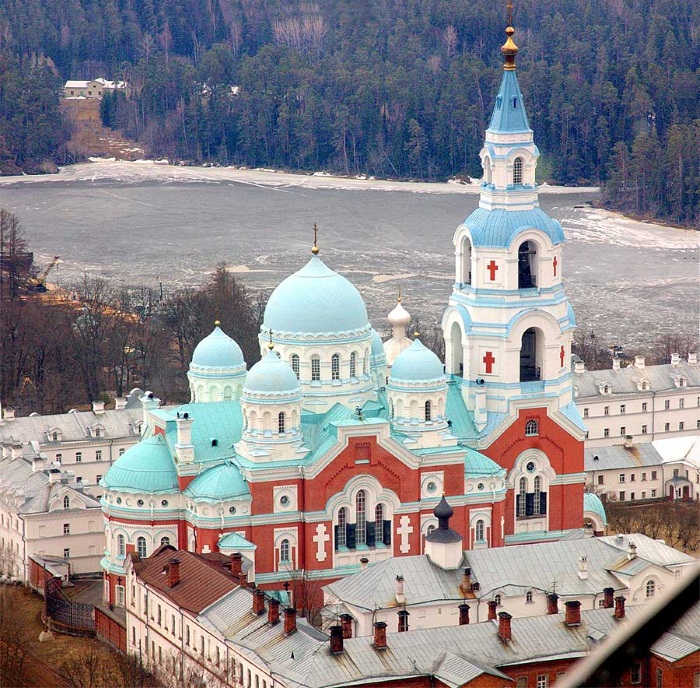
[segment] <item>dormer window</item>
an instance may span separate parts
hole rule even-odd
[[[62,432],[59,428],[56,427],[49,429],[47,433],[49,441],[57,442],[62,440]]]

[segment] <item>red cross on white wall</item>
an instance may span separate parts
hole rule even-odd
[[[499,268],[495,261],[492,259],[488,265],[486,267],[490,274],[490,281],[495,281],[495,278],[496,272]]]
[[[553,276],[556,277],[557,275],[557,271],[558,261],[556,255],[553,260]]]
[[[485,372],[488,374],[492,373],[493,369],[493,365],[496,359],[493,356],[492,352],[487,351],[485,355],[482,359],[485,365]]]

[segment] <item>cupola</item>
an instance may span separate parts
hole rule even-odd
[[[411,321],[411,317],[402,304],[402,297],[399,296],[395,307],[389,314],[387,319],[392,329],[392,337],[387,340],[383,345],[388,367],[391,368],[396,358],[411,345],[411,341],[406,335],[406,329],[409,325]]]
[[[454,511],[443,495],[440,501],[433,511],[434,515],[438,520],[439,526],[426,535],[425,552],[430,561],[441,568],[450,570],[457,569],[462,561],[463,553],[462,537],[449,526],[450,519],[454,516]]]

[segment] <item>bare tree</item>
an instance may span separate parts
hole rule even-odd
[[[17,686],[24,685],[24,670],[31,638],[28,630],[21,626],[19,617],[15,615],[12,606],[12,599],[7,590],[3,585],[0,589],[0,627],[2,631],[2,636],[0,640],[0,686]]]

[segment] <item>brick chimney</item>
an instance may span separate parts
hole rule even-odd
[[[496,600],[491,600],[487,602],[488,606],[488,620],[496,620],[497,616],[497,608],[498,604]]]
[[[614,604],[614,588],[610,587],[606,587],[603,591],[604,595],[603,608],[613,608]]]
[[[387,622],[379,621],[374,623],[374,645],[375,649],[379,650],[383,650],[387,648],[386,632]]]
[[[565,601],[565,625],[570,626],[577,626],[581,624],[580,606],[581,606],[580,601]]]
[[[335,625],[330,627],[330,650],[331,654],[336,655],[343,653],[343,627],[340,625]]]
[[[240,578],[242,570],[242,555],[239,551],[235,553],[231,554],[231,573],[234,578]]]
[[[466,602],[459,605],[459,625],[469,625],[469,606]]]
[[[559,610],[558,609],[558,595],[555,593],[547,593],[547,614],[549,615],[558,614]]]
[[[265,610],[265,594],[263,590],[256,588],[253,592],[252,610],[254,614],[259,616],[263,614]]]
[[[405,610],[398,611],[398,632],[407,632],[409,629],[409,612]]]
[[[615,601],[614,618],[619,619],[625,618],[625,597],[620,595],[620,596],[615,597]]]
[[[296,609],[290,607],[284,609],[284,634],[289,635],[293,633],[297,630],[296,621]]]
[[[239,576],[239,585],[242,587],[247,587],[248,583],[247,578],[247,573],[242,571]]]
[[[177,559],[170,559],[168,566],[168,586],[171,588],[176,586],[180,581],[180,561]]]
[[[270,625],[274,625],[278,623],[280,619],[280,615],[279,611],[280,603],[278,599],[272,598],[268,600],[268,622]]]
[[[471,568],[465,568],[463,573],[461,586],[460,587],[461,591],[464,596],[472,590],[471,585],[472,587],[471,572]]]
[[[341,625],[344,639],[349,639],[353,637],[353,624],[354,618],[349,614],[345,613],[340,615]]]
[[[500,612],[498,615],[499,620],[499,624],[498,633],[500,638],[503,642],[507,642],[511,640],[512,635],[511,630],[511,623],[512,615],[506,612]]]

